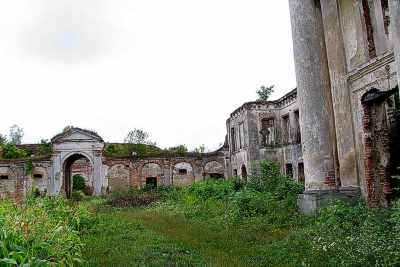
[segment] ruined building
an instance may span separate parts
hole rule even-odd
[[[18,160],[0,160],[0,198],[9,195],[16,198],[22,198],[31,190],[35,189],[44,194],[53,195],[62,195],[70,197],[73,189],[72,176],[78,174],[84,177],[86,186],[84,192],[89,195],[99,195],[131,187],[137,187],[165,185],[185,185],[208,178],[222,178],[226,177],[224,165],[224,153],[220,151],[202,154],[198,153],[184,153],[180,155],[166,153],[161,151],[157,154],[139,156],[134,154],[123,156],[108,155],[105,151],[105,147],[116,144],[106,144],[97,133],[79,128],[73,128],[54,137],[50,144],[51,152],[44,156],[37,157],[39,145],[25,145],[21,146],[32,153],[31,158]]]
[[[400,165],[397,159],[399,138],[397,137],[398,107],[398,87],[400,79],[400,0],[289,0],[292,25],[297,85],[297,89],[306,190],[299,200],[300,206],[305,211],[317,208],[323,200],[331,196],[340,197],[351,197],[361,193],[365,198],[370,206],[387,206],[393,196],[392,176]]]
[[[304,167],[302,159],[301,140],[299,118],[299,108],[297,102],[297,90],[295,89],[283,97],[275,101],[259,101],[246,103],[232,113],[230,117],[227,121],[227,132],[229,148],[229,152],[227,156],[226,169],[229,176],[239,176],[246,180],[248,175],[255,173],[260,161],[265,160],[273,161],[279,164],[282,172],[300,182],[304,182]]]

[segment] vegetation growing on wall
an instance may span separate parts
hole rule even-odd
[[[178,146],[167,149],[161,149],[153,145],[143,144],[118,143],[110,143],[105,145],[104,151],[104,155],[110,157],[136,157],[140,158],[151,157],[166,157],[187,156],[188,151],[185,145]]]

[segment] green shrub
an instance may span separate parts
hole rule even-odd
[[[195,196],[200,199],[209,199],[207,198],[223,199],[230,195],[230,194],[234,192],[234,183],[231,181],[219,181],[207,180],[201,182],[195,183],[187,188],[187,191]]]
[[[26,150],[18,148],[17,147],[15,144],[6,144],[3,146],[2,153],[2,158],[5,159],[23,159],[28,157],[29,155],[29,154]]]
[[[73,176],[73,190],[76,191],[80,191],[85,189],[85,178],[82,176],[78,174]]]
[[[71,195],[71,199],[75,201],[82,201],[84,199],[85,195],[82,191],[78,190],[80,191],[76,191],[74,190]]]

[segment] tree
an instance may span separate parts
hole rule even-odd
[[[5,136],[1,134],[0,135],[0,147],[5,145],[7,143],[7,139],[6,136]]]
[[[13,125],[10,129],[9,140],[10,143],[16,145],[20,144],[22,143],[22,139],[24,135],[23,129],[17,125]]]
[[[70,130],[74,128],[74,126],[70,125],[64,127],[62,132],[64,133],[69,131]]]
[[[205,153],[206,149],[205,145],[203,144],[201,145],[197,148],[195,148],[194,152],[199,153]]]
[[[129,132],[127,136],[124,140],[124,143],[135,144],[139,144],[156,145],[148,139],[149,138],[149,134],[145,131],[140,129],[135,128],[134,130]]]
[[[266,101],[268,100],[271,95],[274,91],[274,85],[268,86],[263,86],[265,85],[261,86],[259,90],[257,90],[257,95],[258,93],[259,100]]]

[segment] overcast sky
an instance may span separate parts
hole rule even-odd
[[[226,133],[225,122],[231,112],[245,102],[255,100],[257,96],[255,92],[261,85],[275,84],[276,88],[273,98],[278,98],[295,87],[295,80],[288,1],[254,0],[36,0],[2,0],[0,4],[0,77],[1,107],[0,133],[7,134],[11,125],[17,124],[25,130],[24,143],[34,143],[44,138],[49,139],[68,125],[96,130],[106,141],[121,142],[131,128],[141,128],[149,132],[152,138],[161,148],[185,143],[191,148],[204,144],[211,150],[223,142]]]

